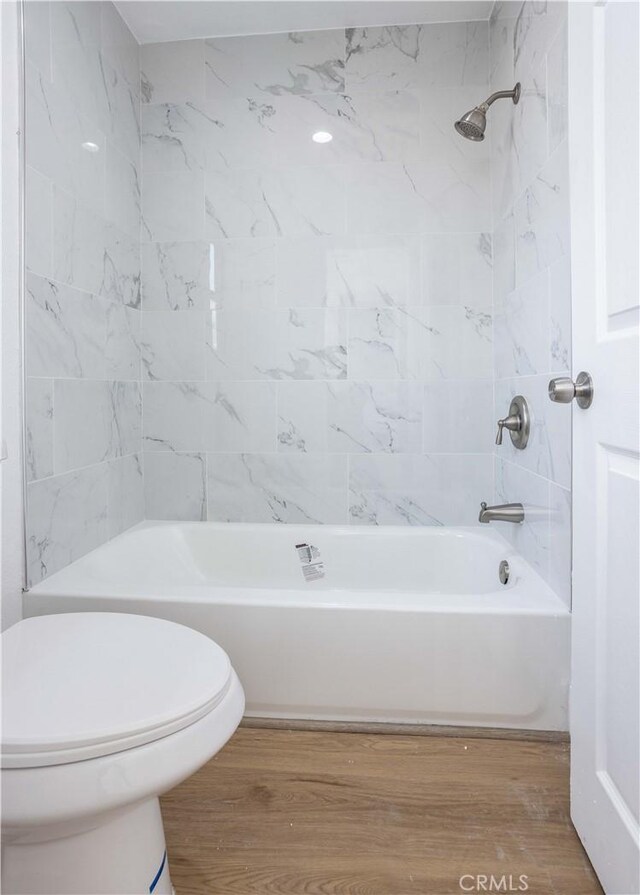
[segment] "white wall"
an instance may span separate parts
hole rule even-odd
[[[508,2],[496,4],[490,23],[491,90],[511,88],[518,79],[522,85],[522,98],[517,106],[500,100],[489,112],[492,147],[492,189],[494,224],[495,402],[494,420],[506,415],[513,395],[524,394],[532,412],[532,429],[529,444],[524,451],[514,449],[508,436],[496,451],[496,501],[524,503],[526,520],[523,526],[501,526],[506,536],[566,602],[570,603],[571,534],[571,408],[549,402],[546,386],[552,375],[568,375],[571,368],[571,308],[567,126],[567,2],[537,3]]]
[[[142,519],[141,411],[139,329],[139,50],[136,42],[111,2],[28,2],[26,9],[27,105],[26,148],[27,231],[26,236],[26,313],[28,533],[29,580],[32,585]],[[95,153],[82,148],[87,141],[96,145]]]
[[[479,506],[493,491],[491,221],[488,145],[465,142],[454,132],[454,119],[488,93],[488,22],[459,22],[197,40],[142,45],[142,341],[146,512],[149,518],[229,521],[444,525],[476,524]],[[319,130],[333,133],[334,141],[320,145],[310,139]]]
[[[19,146],[17,133],[19,126],[19,81],[17,7],[13,2],[0,3],[0,40],[2,64],[0,88],[0,100],[2,136],[0,151],[1,232],[0,329],[1,360],[0,375],[1,404],[0,409],[0,433],[7,455],[0,463],[0,621],[3,629],[21,618],[21,594],[23,579],[22,516],[20,341],[19,312]]]

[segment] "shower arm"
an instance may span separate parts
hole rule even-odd
[[[508,90],[498,91],[490,95],[478,108],[487,109],[497,100],[503,98],[510,98],[517,104],[520,94],[520,86],[518,83],[513,90]]]

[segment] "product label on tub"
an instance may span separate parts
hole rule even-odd
[[[302,543],[295,546],[301,566],[303,575],[306,582],[310,582],[324,578],[324,564],[321,559],[321,555],[319,549],[312,545]]]

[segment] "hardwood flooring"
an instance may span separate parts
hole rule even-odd
[[[527,891],[532,895],[595,895],[602,891],[568,817],[568,744],[470,738],[317,732],[241,728],[218,757],[162,799],[171,872],[177,895],[447,895],[469,891]]]

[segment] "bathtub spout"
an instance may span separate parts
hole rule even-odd
[[[524,520],[524,509],[522,504],[518,503],[499,505],[488,507],[486,502],[482,502],[478,519],[480,523],[488,523],[492,521],[502,521],[514,523],[522,523]]]

